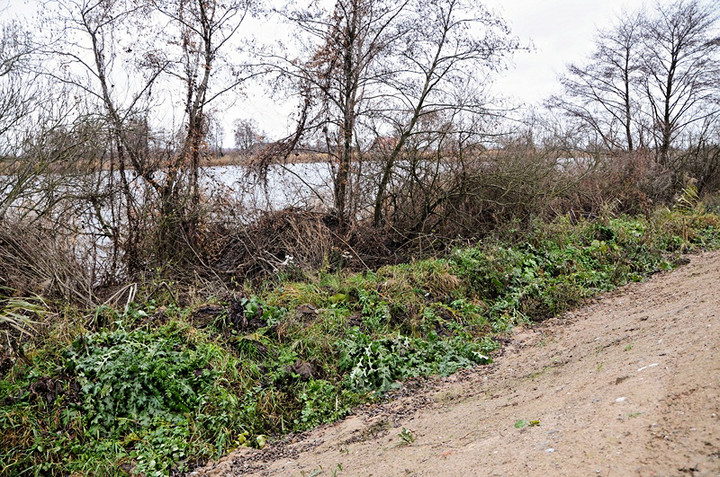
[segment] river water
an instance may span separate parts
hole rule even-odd
[[[232,165],[228,166],[211,166],[202,168],[201,181],[204,192],[211,198],[221,194],[236,200],[243,204],[249,210],[275,210],[291,207],[308,207],[329,206],[332,202],[332,173],[329,164],[314,162],[270,166],[264,180],[247,171],[243,166]]]

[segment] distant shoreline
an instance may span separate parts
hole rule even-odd
[[[245,156],[237,152],[230,152],[219,156],[213,154],[205,158],[201,162],[201,167],[222,166],[250,166],[256,158],[256,156]],[[288,156],[286,160],[275,160],[269,162],[272,164],[326,163],[330,160],[329,155],[325,153],[311,153],[304,152],[300,153],[294,153]]]

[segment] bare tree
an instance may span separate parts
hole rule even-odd
[[[644,24],[643,30],[641,59],[642,83],[649,106],[647,113],[652,121],[652,131],[659,161],[663,166],[672,167],[670,153],[680,136],[691,128],[718,114],[720,102],[720,38],[714,36],[717,17],[716,11],[711,5],[698,0],[680,0],[669,5],[657,4],[654,11]]]
[[[173,185],[164,192],[168,196],[163,202],[165,209],[162,217],[179,222],[172,226],[181,225],[191,242],[196,232],[197,210],[200,200],[199,173],[200,160],[205,150],[205,141],[209,128],[207,114],[208,105],[247,80],[252,74],[224,62],[223,51],[231,45],[231,41],[241,27],[253,4],[253,0],[236,0],[221,2],[214,0],[152,0],[152,6],[169,19],[177,36],[169,38],[169,45],[179,46],[177,53],[172,59],[174,66],[167,71],[184,84],[184,95],[185,133],[181,151],[175,157],[167,172],[170,184],[174,184],[183,172],[187,174],[190,201],[188,210],[180,211],[175,208],[185,199],[178,195],[181,189]],[[229,77],[223,83],[213,85],[211,79],[217,79],[223,65]],[[168,237],[162,243],[171,243],[180,237]]]
[[[237,119],[234,123],[233,133],[235,145],[239,152],[246,158],[250,157],[264,139],[264,134],[260,132],[259,127],[255,121],[251,119]]]
[[[717,31],[717,14],[712,2],[701,0],[678,0],[671,3],[657,3],[651,11],[623,15],[617,25],[598,34],[595,50],[585,65],[570,65],[567,73],[561,80],[565,90],[565,96],[551,98],[547,104],[565,111],[569,118],[579,120],[592,135],[585,140],[590,146],[597,137],[606,150],[631,152],[639,147],[652,147],[657,161],[663,169],[672,171],[674,187],[680,185],[684,173],[697,174],[715,169],[710,165],[701,166],[700,155],[712,161],[709,133],[714,130],[720,108],[720,41]]]
[[[207,141],[211,154],[216,157],[223,157],[225,153],[224,152],[223,146],[225,135],[225,129],[218,115],[213,113],[206,113],[207,127]]]
[[[305,102],[299,127],[304,135],[321,134],[324,138],[328,153],[334,164],[334,210],[342,224],[348,219],[348,196],[351,165],[360,160],[361,147],[358,141],[362,134],[359,129],[363,117],[371,113],[368,102],[378,93],[377,88],[380,78],[390,73],[381,68],[380,58],[389,54],[404,35],[400,18],[410,0],[337,0],[331,12],[309,8],[285,12],[285,16],[299,27],[302,32],[314,40],[309,59],[302,61],[291,61],[283,63],[283,72],[296,79]]]
[[[636,116],[642,93],[637,89],[640,78],[639,50],[642,33],[642,17],[638,14],[624,14],[613,27],[598,32],[595,41],[595,49],[585,64],[572,64],[568,66],[568,71],[561,79],[565,95],[552,97],[548,102],[548,106],[563,109],[570,118],[578,120],[597,136],[607,149],[616,150],[633,151],[637,146],[638,133]]]
[[[33,50],[28,34],[21,25],[14,23],[0,25],[0,137],[4,136],[20,122],[29,112],[31,106],[34,90],[22,79],[22,74],[25,69],[24,65]]]
[[[288,15],[307,35],[317,40],[308,60],[290,62],[285,72],[296,79],[305,100],[301,125],[306,134],[319,133],[324,137],[328,152],[336,166],[334,177],[334,208],[342,222],[350,217],[348,203],[360,204],[350,184],[352,164],[361,165],[369,148],[377,156],[377,144],[385,136],[393,141],[386,143],[379,173],[379,181],[374,179],[374,191],[368,191],[376,225],[382,221],[382,205],[397,162],[412,136],[421,132],[417,129],[424,117],[453,110],[469,115],[487,112],[480,95],[488,71],[500,65],[503,56],[518,47],[503,21],[476,3],[463,0],[428,1],[424,0],[338,0],[332,13],[305,9]],[[373,162],[367,168],[378,170]]]
[[[99,165],[97,179],[105,190],[99,195],[109,197],[107,201],[92,200],[96,214],[94,220],[112,241],[116,250],[121,250],[128,272],[133,273],[144,268],[145,260],[143,250],[146,229],[143,225],[153,212],[145,208],[153,194],[159,195],[167,183],[157,176],[156,171],[161,165],[148,154],[149,129],[147,121],[153,87],[169,64],[162,54],[140,38],[126,34],[134,29],[151,28],[145,4],[133,1],[85,0],[72,0],[65,2],[56,1],[46,3],[50,35],[41,51],[40,71],[50,82],[67,87],[83,102],[82,114],[93,116],[97,127],[91,135],[77,138],[89,142],[102,137],[109,146]],[[143,187],[137,187],[135,176],[142,178]]]
[[[413,4],[412,13],[403,20],[409,25],[404,30],[402,49],[385,59],[388,63],[396,65],[392,74],[383,78],[384,94],[381,101],[392,104],[385,115],[397,140],[385,161],[375,195],[373,221],[377,227],[383,220],[383,200],[396,163],[409,139],[417,134],[423,118],[444,114],[485,115],[489,112],[483,92],[482,81],[488,79],[488,73],[501,65],[504,57],[519,48],[518,41],[510,35],[509,29],[502,19],[477,3],[463,0],[426,1],[422,0]]]
[[[74,88],[96,114],[113,148],[104,159],[108,163],[100,170],[108,170],[106,185],[118,188],[125,202],[110,216],[122,221],[122,226],[104,227],[106,231],[113,231],[116,245],[123,248],[130,272],[146,268],[141,251],[156,253],[160,262],[184,257],[179,250],[189,250],[196,242],[198,216],[201,197],[199,179],[200,159],[207,150],[207,135],[209,131],[208,105],[246,80],[249,75],[226,62],[223,53],[231,47],[231,40],[238,31],[251,6],[251,1],[218,2],[211,0],[73,0],[48,2],[57,12],[53,25],[58,27],[44,51],[43,74],[54,82]],[[161,140],[152,117],[161,109],[169,110],[180,123]],[[107,214],[99,207],[97,220],[104,224]],[[138,37],[130,32],[143,30],[145,35]],[[182,100],[176,101],[178,91]]]
[[[38,90],[23,75],[24,65],[32,50],[30,43],[23,28],[17,22],[0,25],[0,221],[1,223],[8,210],[19,196],[26,192],[26,186],[34,180],[40,167],[20,163],[18,159],[23,138],[20,125],[27,121],[38,98]]]

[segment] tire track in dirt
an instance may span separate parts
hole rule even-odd
[[[434,379],[390,403],[362,408],[342,422],[286,439],[261,451],[244,449],[191,474],[209,476],[229,475],[448,476],[486,475],[495,476],[539,475],[596,476],[720,476],[720,252],[692,256],[689,264],[671,273],[659,275],[646,282],[633,284],[593,301],[584,308],[529,329],[516,329],[509,343],[492,366],[465,371],[444,379]],[[404,427],[416,438],[408,445],[399,436]]]

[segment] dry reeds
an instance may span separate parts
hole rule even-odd
[[[59,298],[71,303],[91,304],[93,300],[93,284],[88,267],[84,266],[72,245],[72,241],[56,235],[50,230],[44,230],[41,226],[23,227],[17,224],[7,224],[0,224],[0,286],[14,290],[19,296],[39,295],[51,298]]]

